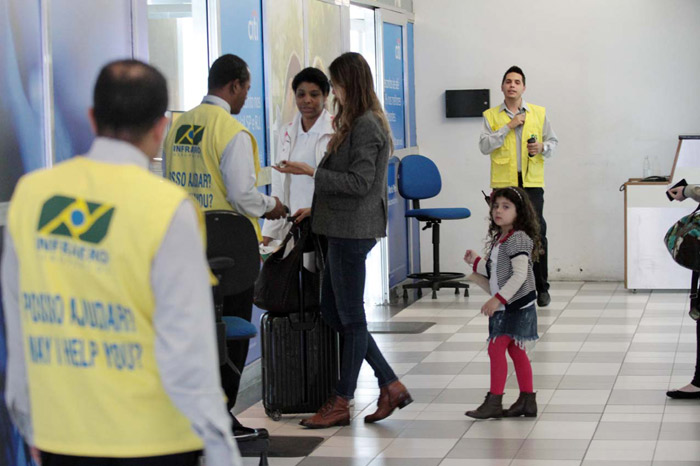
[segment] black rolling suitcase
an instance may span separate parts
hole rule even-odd
[[[291,313],[265,313],[261,321],[262,366],[262,400],[266,414],[274,420],[279,420],[282,414],[312,413],[317,411],[334,392],[339,375],[339,334],[327,325],[320,315],[319,303],[321,270],[314,274],[303,268],[303,259],[297,256],[299,277],[292,288],[298,287],[298,292],[293,292],[288,296],[294,296],[299,303]],[[318,268],[322,265],[323,248],[316,237],[310,235],[310,226],[307,221],[305,226],[293,229],[296,240],[308,243],[300,246],[306,252],[316,250]]]
[[[262,318],[261,330],[262,352],[262,376],[263,392],[262,401],[267,415],[274,420],[279,420],[282,414],[315,413],[334,392],[339,375],[339,345],[337,332],[326,325],[318,313],[306,313],[303,320],[299,314],[281,315],[266,313]]]

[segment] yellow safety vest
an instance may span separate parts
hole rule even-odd
[[[163,387],[154,355],[155,334],[153,319],[155,304],[151,281],[152,262],[177,208],[188,197],[184,190],[133,165],[118,165],[76,157],[53,168],[27,175],[18,183],[9,208],[8,223],[19,261],[19,299],[35,444],[41,450],[66,455],[108,457],[137,457],[165,455],[201,449],[203,445],[186,418],[174,405]]]
[[[541,153],[530,158],[527,149],[527,141],[532,135],[536,135],[538,142],[543,142],[542,135],[546,108],[528,103],[528,109],[522,130],[521,153],[521,163],[523,183],[523,187],[544,187],[544,159]],[[498,188],[512,186],[518,186],[518,177],[516,141],[515,131],[511,130],[507,135],[502,146],[491,153],[491,188]],[[493,131],[497,131],[512,120],[504,110],[499,112],[500,106],[485,111],[484,115]]]
[[[252,142],[256,179],[260,170],[260,164],[257,143],[249,130],[222,108],[216,105],[203,103],[177,118],[170,130],[164,144],[166,161],[166,177],[186,190],[203,211],[220,210],[236,211],[226,198],[227,192],[220,169],[221,157],[226,147],[235,136],[242,131],[249,134]],[[258,218],[247,216],[253,225],[260,242],[262,237]]]

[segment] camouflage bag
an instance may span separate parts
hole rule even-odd
[[[668,250],[675,262],[684,267],[693,270],[700,270],[700,216],[700,205],[691,214],[682,218],[671,227],[666,234],[664,240]]]

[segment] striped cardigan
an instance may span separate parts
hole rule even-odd
[[[497,298],[505,305],[506,311],[513,311],[521,309],[536,300],[536,290],[531,258],[533,243],[532,239],[524,232],[511,230],[507,235],[497,241],[499,243],[496,275],[499,288],[503,287],[513,274],[511,259],[524,254],[529,258],[528,265],[527,278],[515,294],[508,300],[496,294]],[[474,271],[490,279],[492,272],[491,250],[485,262],[478,257],[473,266]]]

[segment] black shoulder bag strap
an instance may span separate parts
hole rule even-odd
[[[294,231],[296,244],[294,248],[298,247],[301,254],[302,258],[299,262],[299,267],[298,271],[299,275],[298,285],[299,307],[299,320],[295,321],[292,317],[292,313],[288,313],[287,317],[291,329],[302,332],[302,348],[305,348],[305,338],[303,332],[312,330],[315,328],[318,318],[318,314],[315,314],[310,321],[306,321],[306,312],[304,298],[304,283],[302,270],[303,268],[303,253],[307,247],[307,241],[314,236],[311,230],[310,219],[306,218],[299,224],[295,224],[290,232]]]

